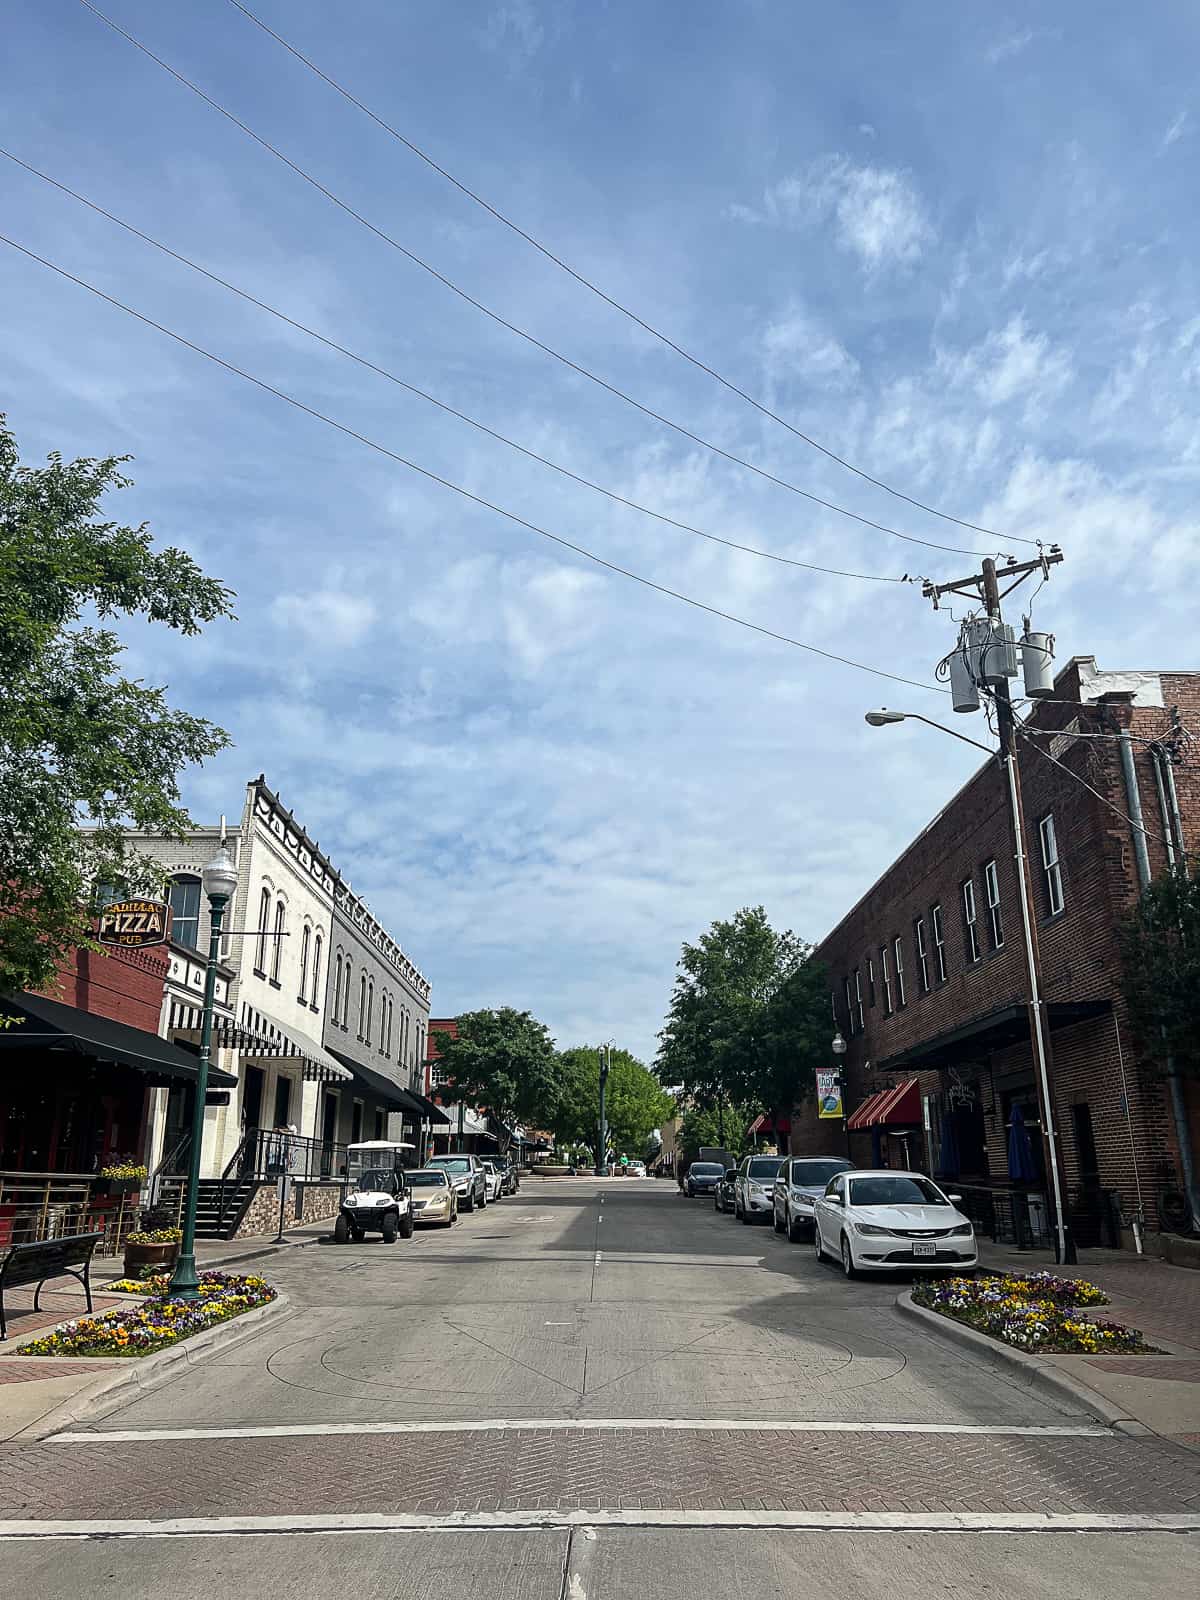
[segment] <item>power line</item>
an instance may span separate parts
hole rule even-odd
[[[1011,542],[1036,545],[1039,541],[1003,534],[942,511],[907,494],[862,469],[802,431],[607,292],[436,161],[430,154],[408,138],[238,0],[229,0],[235,8],[321,80],[463,194],[594,295],[691,364],[815,450],[872,485],[926,513],[975,532]]]
[[[1167,840],[1137,822],[1078,774],[1074,772],[1063,762],[1054,756],[1041,745],[1034,743],[1031,748],[1078,783],[1110,810],[1147,838],[1166,845]],[[1030,731],[1018,725],[1018,731],[1023,734]]]
[[[358,223],[486,317],[653,420],[728,461],[837,514],[910,543],[947,552],[974,555],[978,553],[909,535],[827,500],[727,450],[655,410],[496,312],[375,224],[341,198],[104,13],[89,0],[79,2],[106,25],[329,200]]]
[[[0,232],[0,243],[4,244],[205,359],[402,466],[476,504],[616,574],[704,612],[822,658],[880,677],[932,692],[946,693],[934,685],[904,677],[817,647],[719,609],[623,567],[471,491],[461,485],[405,457],[194,342]]]
[[[907,578],[834,569],[745,545],[698,528],[643,505],[604,486],[519,443],[406,380],[295,319],[172,248],[1,146],[0,155],[150,246],[282,322],[523,455],[604,496],[621,505],[703,539],[785,565],[819,573],[874,582],[899,583],[913,581]]]

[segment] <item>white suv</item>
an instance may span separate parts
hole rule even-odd
[[[764,1156],[753,1155],[744,1157],[739,1165],[734,1189],[735,1215],[743,1224],[770,1219],[773,1208],[773,1188],[779,1170],[785,1158],[777,1156]]]
[[[459,1212],[469,1212],[486,1207],[489,1197],[487,1180],[482,1163],[476,1156],[468,1154],[453,1154],[434,1158],[425,1163],[428,1168],[444,1169],[456,1193]]]

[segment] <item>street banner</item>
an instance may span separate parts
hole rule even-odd
[[[841,1119],[843,1115],[842,1090],[839,1081],[840,1074],[837,1068],[816,1070],[818,1109],[818,1116],[822,1119]]]

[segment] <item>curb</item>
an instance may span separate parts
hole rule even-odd
[[[901,1316],[919,1323],[928,1331],[962,1347],[1044,1397],[1077,1410],[1081,1407],[1098,1421],[1125,1433],[1147,1434],[1151,1431],[1121,1406],[1068,1374],[1047,1368],[1040,1359],[1002,1343],[961,1323],[915,1303],[910,1290],[897,1296],[896,1309]]]
[[[39,1440],[71,1424],[79,1424],[99,1412],[108,1412],[117,1393],[132,1388],[153,1388],[174,1366],[199,1364],[216,1349],[229,1350],[260,1331],[259,1323],[289,1307],[286,1295],[277,1292],[275,1300],[191,1337],[180,1344],[141,1358],[126,1358],[127,1369],[108,1369],[89,1385],[9,1439],[9,1444]],[[53,1377],[53,1358],[28,1358],[47,1361],[46,1377]]]

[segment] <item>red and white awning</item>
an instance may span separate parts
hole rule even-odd
[[[918,1126],[921,1120],[919,1080],[913,1077],[894,1087],[877,1092],[864,1101],[848,1119],[847,1126],[850,1131],[880,1126]]]

